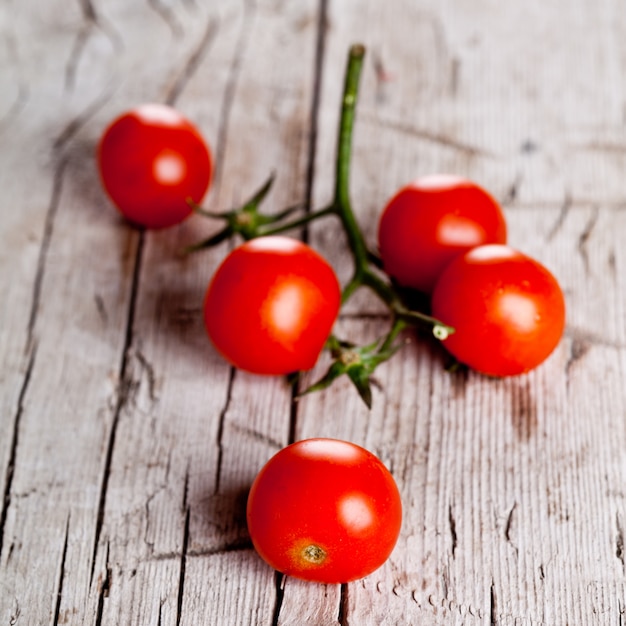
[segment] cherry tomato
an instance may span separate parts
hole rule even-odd
[[[367,576],[382,565],[392,552],[400,532],[402,517],[401,499],[393,477],[380,460],[366,449],[348,442],[322,438],[299,441],[283,449],[270,459],[254,480],[248,497],[247,512],[248,529],[254,546],[262,558],[273,568],[287,575],[323,583],[345,583]]]
[[[507,232],[505,220],[501,208],[488,192],[469,180],[450,175],[431,175],[420,178],[399,190],[388,202],[381,215],[378,230],[379,251],[385,271],[401,285],[431,294],[437,279],[446,265],[457,255],[479,245],[490,243],[506,243]]]
[[[453,260],[440,276],[432,295],[432,314],[443,322],[454,327],[456,331],[442,342],[447,350],[461,362],[480,372],[497,377],[521,374],[535,368],[549,356],[560,341],[565,325],[565,303],[562,291],[555,277],[537,261],[507,246],[501,245],[484,245],[476,248]]]
[[[241,245],[229,254],[218,269],[207,290],[204,302],[204,319],[207,332],[218,351],[230,362],[238,368],[259,374],[281,375],[313,367],[332,329],[340,308],[340,287],[334,271],[325,259],[304,243],[288,237],[272,236],[254,239]]]
[[[196,204],[201,201],[209,186],[212,173],[212,159],[208,146],[198,130],[174,108],[160,104],[144,104],[123,114],[112,122],[105,131],[98,146],[98,160],[100,175],[104,187],[117,209],[132,223],[154,229],[169,227],[182,221],[193,212],[187,201],[190,197]]]

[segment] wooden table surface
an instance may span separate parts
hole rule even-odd
[[[620,1],[375,0],[147,0],[4,0],[0,7],[0,290],[0,490],[0,624],[210,625],[271,624],[559,626],[622,625],[626,620],[626,14]],[[563,285],[568,312],[565,336],[549,360],[527,375],[502,380],[445,371],[440,351],[415,338],[379,372],[371,412],[343,379],[324,392],[296,400],[284,379],[257,377],[233,370],[216,354],[204,332],[200,307],[206,286],[230,243],[184,258],[179,249],[215,231],[215,224],[197,216],[170,230],[141,233],[120,219],[99,184],[93,150],[108,121],[125,109],[150,100],[172,104],[193,120],[210,142],[217,166],[205,207],[226,210],[245,200],[274,170],[277,176],[267,204],[270,211],[300,202],[319,208],[332,198],[337,120],[348,47],[356,41],[367,47],[357,111],[351,186],[355,211],[369,244],[375,245],[378,214],[393,192],[422,173],[447,172],[468,176],[490,190],[504,206],[511,244],[547,265]],[[361,581],[333,587],[278,576],[255,554],[246,531],[246,493],[261,465],[288,442],[314,436],[348,439],[378,454],[397,480],[404,504],[403,533],[385,566]],[[361,294],[342,312],[337,331],[360,342],[381,335],[387,323],[373,299]],[[321,221],[308,228],[308,242],[331,261],[343,283],[350,277],[351,262],[341,230]],[[325,357],[304,382],[322,374]]]

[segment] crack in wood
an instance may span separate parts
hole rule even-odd
[[[143,540],[152,554],[154,551],[154,541],[149,541],[148,536],[150,532],[151,524],[150,506],[153,500],[162,492],[167,489],[167,483],[160,485],[148,496],[144,505],[145,526],[143,536]]]
[[[340,589],[340,597],[338,617],[338,622],[340,626],[348,626],[349,622],[348,615],[349,587],[349,585],[345,583],[342,583]]]
[[[145,238],[145,233],[140,230],[132,274],[124,344],[121,354],[121,361],[119,367],[119,379],[121,383],[118,389],[109,432],[104,459],[95,524],[93,550],[91,562],[90,585],[93,581],[96,559],[103,523],[112,461],[118,427],[122,410],[128,398],[129,386],[129,376],[130,354],[133,336],[133,330],[139,287],[139,278],[141,271],[141,264]]]
[[[588,353],[591,348],[591,342],[586,337],[575,335],[573,335],[571,340],[568,358],[565,365],[565,370],[566,378],[569,384],[570,372],[573,366],[582,359]]]
[[[106,326],[108,323],[108,315],[106,307],[103,298],[98,294],[94,294],[94,301],[98,315],[103,325]]]
[[[52,144],[53,152],[59,153],[64,149],[67,144],[85,124],[89,122],[97,113],[111,98],[113,94],[110,90],[98,97],[68,122],[58,135]]]
[[[235,94],[237,87],[242,64],[250,40],[249,33],[252,23],[253,14],[256,8],[254,2],[246,0],[244,4],[242,24],[235,49],[235,53],[228,74],[219,114],[217,138],[215,144],[215,167],[213,175],[213,193],[218,196],[221,185],[222,172],[229,130],[229,120],[235,98]]]
[[[31,351],[35,337],[35,327],[40,305],[41,294],[48,252],[50,247],[56,216],[59,208],[66,166],[68,161],[67,158],[62,158],[58,163],[54,172],[50,202],[44,220],[44,226],[37,264],[37,267],[34,279],[31,306],[27,326],[27,339],[25,349],[26,355]]]
[[[21,615],[21,609],[18,598],[14,598],[14,607],[9,618],[9,626],[15,626],[17,623]]]
[[[249,537],[245,537],[224,545],[213,547],[215,548],[186,549],[184,553],[186,560],[193,558],[201,558],[237,552],[253,551],[254,547]],[[180,561],[183,556],[183,550],[152,554],[149,558],[150,561],[155,562],[168,561],[175,560]]]
[[[458,540],[456,528],[456,521],[454,516],[452,504],[450,504],[448,508],[448,520],[451,539],[451,554],[453,559],[455,558],[455,554]]]
[[[135,358],[140,365],[147,378],[148,384],[148,395],[151,402],[155,404],[158,400],[156,392],[156,377],[154,367],[141,351],[138,348],[135,352]]]
[[[190,532],[190,510],[188,506],[186,511],[180,560],[179,584],[177,601],[176,626],[180,626],[182,615],[184,596],[184,591],[186,568],[187,553],[188,549]]]
[[[624,533],[624,529],[619,514],[616,514],[616,529],[615,546],[616,544],[615,554],[621,564],[623,573],[626,573],[626,557],[625,552]]]
[[[497,607],[497,598],[495,588],[495,583],[492,578],[490,589],[490,595],[489,622],[490,626],[498,626]]]
[[[184,29],[182,24],[173,10],[160,0],[147,0],[148,7],[154,11],[166,24],[170,30],[174,39],[180,39],[184,34]]]
[[[65,89],[67,93],[73,91],[76,81],[76,77],[78,70],[78,66],[84,50],[90,37],[94,27],[93,22],[87,21],[77,33],[74,43],[66,64],[65,77]]]
[[[284,443],[271,437],[265,433],[259,431],[254,428],[237,423],[233,423],[231,428],[235,431],[248,436],[256,441],[263,443],[277,450],[279,450],[284,447]],[[293,443],[290,438],[289,443]]]
[[[122,40],[118,33],[107,23],[101,19],[96,10],[92,0],[79,0],[84,22],[82,26],[79,28],[65,66],[65,91],[70,92],[73,90],[76,83],[76,78],[81,58],[89,40],[94,30],[99,29],[110,40],[114,49],[120,49],[122,46]]]
[[[315,177],[315,168],[319,130],[319,121],[321,97],[321,89],[323,74],[326,45],[326,38],[328,19],[328,0],[320,0],[317,19],[313,79],[309,125],[309,143],[308,148],[305,193],[305,212],[310,212],[313,205],[313,193]],[[309,227],[307,223],[302,230],[302,240],[309,243]]]
[[[57,587],[55,607],[53,619],[53,626],[59,626],[60,609],[63,595],[63,585],[65,577],[65,568],[68,545],[69,530],[70,522],[70,515],[68,514],[65,531],[64,543],[61,558]]]
[[[190,460],[188,460],[186,468],[185,473],[183,488],[183,496],[181,506],[181,511],[186,514],[187,514],[189,506],[188,501],[189,491],[190,469]]]
[[[6,522],[9,508],[11,504],[11,496],[14,474],[16,465],[20,426],[22,416],[24,407],[24,403],[34,369],[37,347],[35,344],[31,351],[30,356],[18,396],[15,414],[13,420],[13,429],[9,451],[8,461],[5,469],[4,486],[4,490],[2,502],[2,509],[0,513],[0,556],[2,556],[4,546]],[[10,547],[9,558],[14,550],[13,542]]]
[[[510,510],[508,514],[507,519],[505,524],[504,533],[505,540],[512,546],[517,556],[519,554],[519,550],[517,546],[513,542],[511,536],[511,531],[513,522],[514,512],[517,506],[517,501],[515,501]]]
[[[506,194],[501,203],[504,207],[505,206],[513,204],[518,197],[520,187],[523,181],[523,176],[521,172],[518,172],[515,177],[506,193]]]
[[[98,579],[97,594],[98,599],[97,603],[95,621],[94,626],[101,626],[102,624],[104,609],[104,601],[109,595],[112,582],[112,569],[109,564],[110,545],[107,540],[105,555],[105,572],[103,578],[101,574]]]
[[[443,133],[438,133],[406,123],[395,120],[382,118],[378,115],[373,115],[366,112],[361,115],[360,119],[365,123],[371,124],[410,136],[451,149],[471,157],[476,157],[493,158],[494,154],[483,148],[460,141]]]
[[[592,214],[586,224],[578,239],[577,249],[582,258],[584,268],[586,273],[589,273],[590,267],[587,245],[593,231],[597,223],[599,215],[599,211],[598,207],[594,207]]]
[[[566,191],[565,196],[558,215],[555,222],[546,235],[546,240],[550,243],[553,239],[561,229],[573,205],[573,200],[569,191]]]
[[[217,454],[215,482],[213,493],[215,495],[219,493],[221,479],[221,475],[223,456],[223,438],[225,421],[232,397],[233,386],[236,373],[236,369],[232,366],[230,369],[225,402],[219,417],[218,429],[216,437]]]
[[[9,127],[20,114],[22,110],[24,110],[29,99],[30,91],[27,85],[18,82],[17,89],[17,93],[15,99],[6,112],[0,119],[0,132],[5,128]]]
[[[275,598],[275,602],[272,620],[272,626],[278,626],[281,611],[284,598],[285,589],[286,576],[276,570],[275,575],[275,590],[276,594]]]
[[[219,30],[218,19],[209,19],[201,40],[185,63],[181,71],[179,71],[165,97],[165,103],[173,107],[194,74],[216,38]]]
[[[450,589],[450,584],[449,559],[448,562],[443,569],[441,576],[441,585],[443,597],[447,599],[449,595]]]
[[[112,572],[111,568],[107,565],[105,577],[101,583],[99,590],[96,614],[95,626],[101,626],[102,624],[104,609],[104,601],[109,595],[111,584]]]

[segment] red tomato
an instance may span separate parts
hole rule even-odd
[[[98,149],[98,161],[101,179],[106,191],[117,208],[128,220],[138,225],[154,229],[168,227],[183,221],[192,211],[187,202],[188,197],[199,204],[208,189],[212,173],[212,159],[209,149],[199,131],[175,109],[161,104],[144,104],[122,115],[111,123],[102,136]]]
[[[382,565],[392,552],[400,532],[402,517],[401,499],[393,477],[380,460],[370,452],[352,443],[330,439],[310,439],[295,443],[281,450],[263,467],[252,484],[247,505],[248,528],[253,543],[260,556],[273,568],[287,575],[323,583],[345,583],[367,576]]]
[[[501,208],[489,193],[471,181],[451,175],[433,175],[420,178],[402,189],[388,202],[381,216],[378,231],[379,249],[385,271],[401,285],[430,293],[443,269],[455,256],[479,245],[490,243],[506,243],[507,232],[505,220]]]
[[[312,368],[315,363],[332,329],[340,308],[340,287],[334,271],[324,258],[304,243],[288,237],[274,236],[254,239],[243,244],[230,253],[216,272],[208,288],[204,302],[204,320],[208,334],[218,351],[230,362],[238,368],[259,374],[279,375]]]
[[[564,297],[558,282],[548,270],[535,260],[505,245],[488,245],[475,248],[452,261],[440,277],[432,295],[432,315],[443,322],[454,327],[455,331],[442,344],[461,362],[480,372],[497,377],[520,374],[535,368],[549,356],[560,341],[565,325],[565,306]]]

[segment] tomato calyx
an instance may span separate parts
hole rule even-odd
[[[361,347],[349,342],[340,340],[332,335],[327,342],[327,348],[333,357],[333,361],[324,375],[299,395],[303,395],[328,388],[338,377],[345,375],[351,380],[361,398],[368,408],[372,408],[372,385],[376,383],[373,374],[377,367],[391,358],[402,346],[403,342],[394,343],[396,336],[404,326],[401,322],[392,327],[393,335],[389,334],[383,338]]]
[[[260,213],[260,206],[270,191],[276,176],[272,173],[266,182],[241,206],[234,209],[222,212],[215,212],[207,210],[189,199],[187,201],[193,211],[200,215],[225,222],[224,227],[214,235],[202,241],[191,245],[184,249],[183,253],[190,253],[214,246],[236,235],[247,241],[260,236],[269,234],[268,230],[262,231],[263,227],[283,220],[303,207],[299,205],[290,207],[274,215]]]

